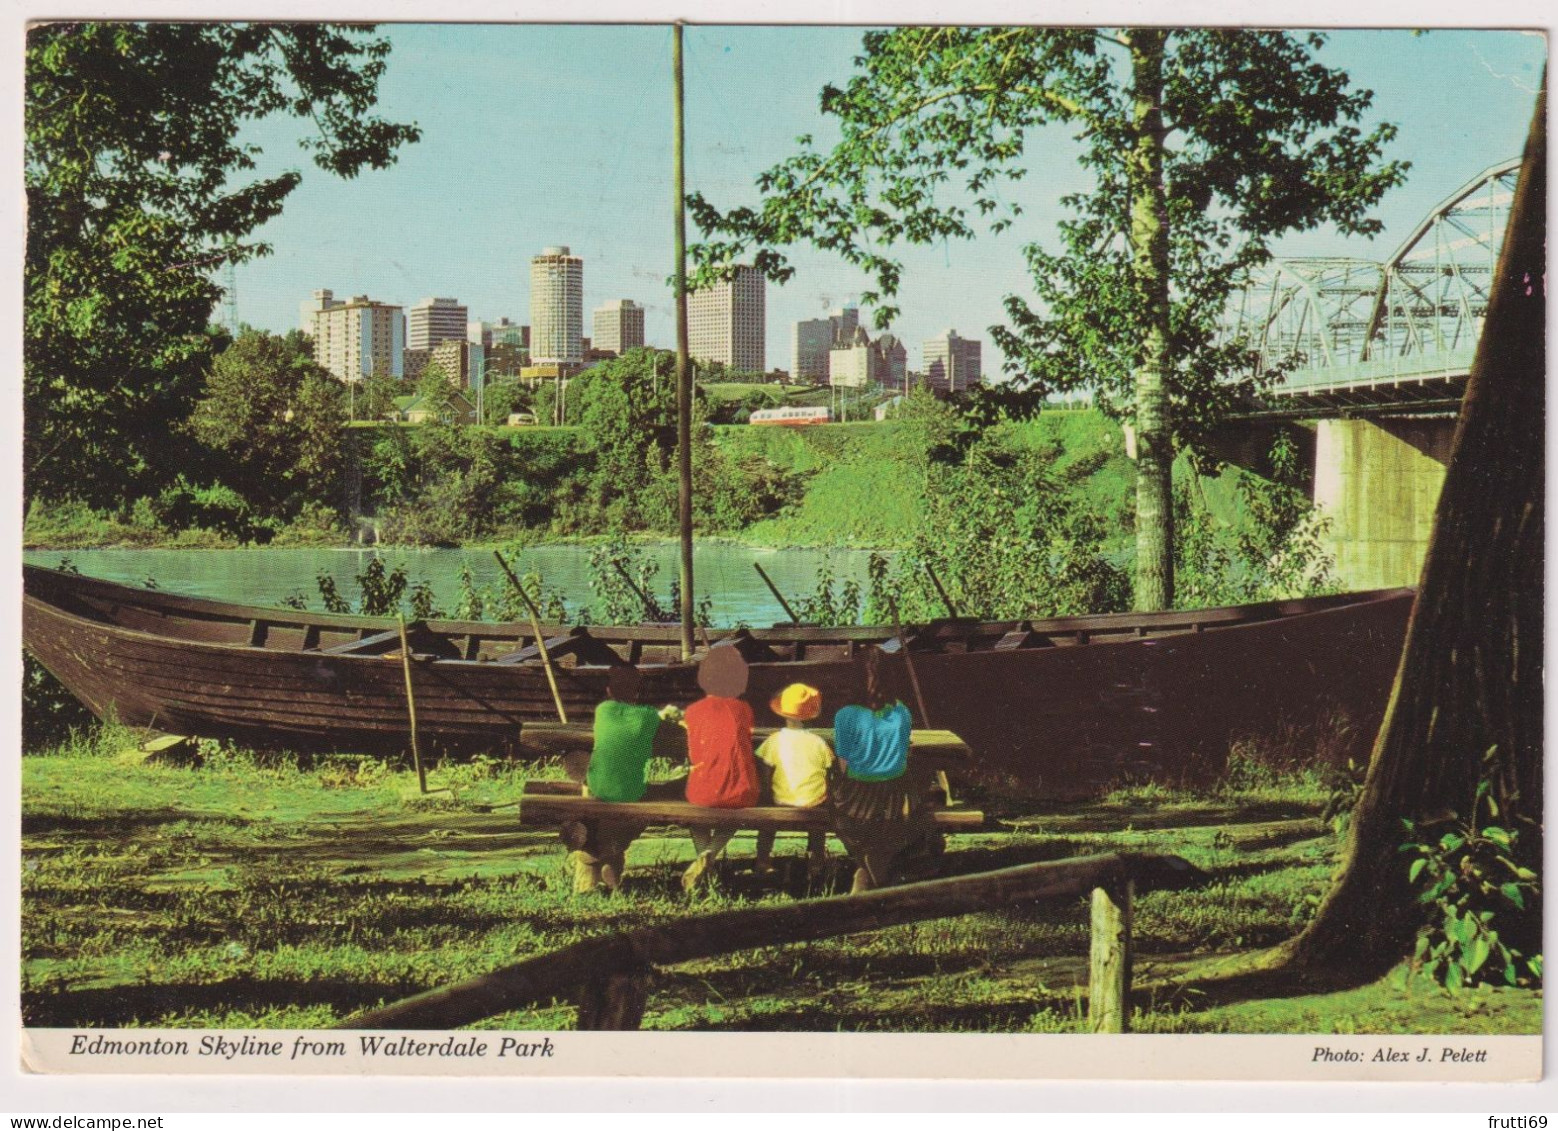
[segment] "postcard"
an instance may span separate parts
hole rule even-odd
[[[260,23],[122,18],[33,22],[25,31],[19,1025],[23,1072],[75,1076],[601,1077],[1518,1082],[1542,1076],[1542,641],[1545,442],[1545,35],[1528,30],[662,22]]]

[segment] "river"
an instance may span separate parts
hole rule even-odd
[[[315,578],[321,571],[333,577],[341,594],[353,599],[357,592],[355,578],[377,554],[388,569],[404,564],[410,582],[426,581],[445,612],[456,604],[461,566],[467,563],[477,585],[496,592],[502,575],[490,550],[426,549],[411,547],[351,548],[256,548],[232,549],[114,549],[26,551],[23,559],[31,564],[54,567],[67,558],[85,575],[142,586],[150,579],[165,591],[259,605],[278,605],[293,593],[302,595],[310,609],[323,609]],[[838,583],[851,578],[865,586],[868,551],[827,549],[769,549],[728,542],[709,542],[694,547],[694,594],[711,598],[713,625],[725,627],[741,624],[764,626],[788,619],[753,567],[759,562],[787,598],[813,593],[819,573],[826,565]],[[589,546],[540,544],[509,558],[518,573],[539,572],[546,590],[560,590],[572,611],[591,603]],[[670,541],[636,547],[659,563],[654,594],[662,604],[669,604],[669,586],[677,571],[677,545]]]

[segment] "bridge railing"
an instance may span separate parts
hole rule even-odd
[[[1340,388],[1401,381],[1440,379],[1468,374],[1475,355],[1475,345],[1448,350],[1398,355],[1347,364],[1300,369],[1289,372],[1283,381],[1272,389],[1272,396],[1305,392],[1320,388]]]
[[[966,876],[918,883],[856,895],[811,899],[778,906],[747,908],[693,917],[576,943],[460,983],[436,989],[351,1018],[339,1027],[350,1029],[454,1029],[499,1014],[564,999],[578,1004],[578,1029],[637,1030],[645,1010],[652,968],[748,949],[788,944],[1007,907],[1015,902],[1072,898],[1092,891],[1089,1026],[1093,1032],[1125,1032],[1129,1025],[1130,1007],[1132,895],[1136,889],[1180,887],[1205,879],[1205,874],[1176,855],[1113,853],[1024,865]]]

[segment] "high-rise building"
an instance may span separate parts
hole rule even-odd
[[[766,342],[765,279],[760,271],[745,265],[736,267],[735,278],[688,294],[687,308],[689,354],[698,360],[721,363],[733,370],[758,373],[765,372]]]
[[[583,360],[583,259],[572,255],[567,245],[545,248],[531,260],[531,357],[534,364],[580,365]]]
[[[949,329],[939,336],[925,341],[922,348],[923,365],[931,388],[939,392],[960,392],[982,380],[980,341],[961,338],[955,330]]]
[[[326,291],[317,293],[322,305],[314,311],[312,333],[315,362],[343,380],[359,379],[377,375],[399,377],[403,376],[404,320],[400,306],[371,301],[366,295],[355,296],[346,302],[336,302]]]
[[[855,332],[860,325],[858,306],[847,304],[828,313],[828,319],[832,328],[835,345],[848,344],[854,340]]]
[[[426,349],[404,349],[403,354],[403,370],[402,375],[405,380],[416,381],[420,379],[428,364],[431,359],[432,350]]]
[[[453,298],[437,298],[429,297],[411,306],[407,313],[408,322],[406,348],[415,349],[431,349],[446,340],[462,340],[466,337],[468,309]]]
[[[299,328],[304,332],[312,336],[314,332],[314,318],[317,313],[336,304],[333,299],[333,292],[329,289],[314,290],[312,297],[300,304]]]
[[[645,309],[631,300],[619,299],[607,303],[593,310],[592,327],[592,346],[595,351],[609,351],[619,356],[631,349],[642,347],[645,343]]]
[[[829,372],[829,354],[834,344],[834,324],[829,318],[798,321],[793,324],[792,341],[792,376],[794,380],[819,384],[827,382]]]

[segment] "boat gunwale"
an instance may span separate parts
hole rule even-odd
[[[1132,643],[1155,638],[1146,634],[1124,634],[1136,628],[1215,632],[1392,600],[1412,593],[1407,587],[1161,613],[1124,613],[1009,621],[933,621],[908,627],[932,638],[950,641],[1015,632],[1046,634],[1114,632],[1090,641],[1086,646]],[[108,590],[122,592],[142,606],[158,605],[206,615],[236,623],[260,621],[278,628],[332,628],[342,631],[388,630],[397,627],[396,619],[233,604],[151,590],[28,564],[23,568]],[[225,652],[350,661],[383,662],[383,654],[332,653],[321,649],[277,648],[243,642],[213,641],[163,634],[84,616],[24,589],[24,599],[55,616],[68,618],[91,630],[109,631],[129,638],[180,647],[212,648]],[[837,629],[780,625],[768,630],[717,629],[709,632],[710,641],[724,641],[747,631],[754,640],[778,643],[845,643],[890,639],[894,634],[889,626],[849,626]],[[499,641],[510,634],[490,630],[512,626],[518,639],[533,638],[534,628],[517,622],[430,620],[417,623],[433,634],[447,637],[476,636]],[[676,643],[675,626],[582,626],[603,643]],[[434,656],[429,662],[444,667],[492,668],[495,660]],[[754,662],[798,666],[835,662],[832,657]],[[576,625],[541,625],[545,638],[568,634]],[[638,664],[644,669],[671,669],[683,666],[682,661]],[[539,658],[509,667],[540,667]],[[576,664],[569,669],[605,667],[598,664]]]

